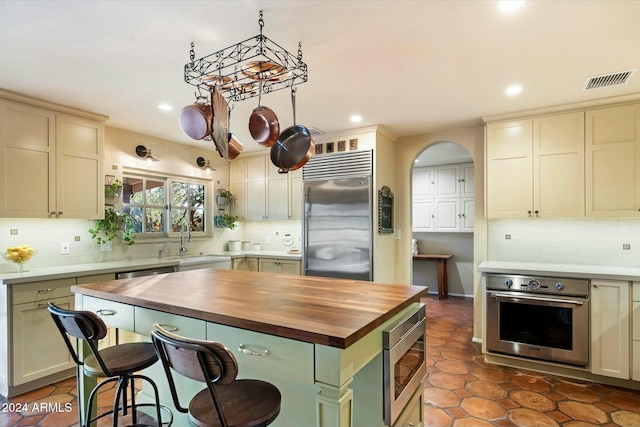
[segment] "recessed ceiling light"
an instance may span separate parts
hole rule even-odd
[[[514,96],[520,94],[522,91],[522,87],[519,85],[511,85],[505,90],[505,94],[509,96]]]
[[[354,115],[350,117],[350,121],[353,123],[358,123],[362,121],[362,117],[359,115]]]
[[[417,163],[421,161],[419,160],[421,159],[417,158],[414,160],[414,163]]]
[[[159,107],[158,108],[163,111],[172,111],[173,109],[173,107],[171,105],[167,104],[161,104],[157,106]]]
[[[501,11],[506,13],[515,11],[519,8],[524,4],[524,0],[504,0],[499,2],[499,8]]]

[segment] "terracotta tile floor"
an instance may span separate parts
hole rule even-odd
[[[640,426],[640,391],[625,389],[512,368],[486,364],[481,352],[481,345],[471,342],[473,331],[473,302],[470,298],[451,297],[440,301],[435,296],[423,299],[427,306],[427,365],[428,373],[425,383],[425,425],[429,427],[538,426],[561,426],[572,427],[603,426],[609,427],[622,426],[635,427]]]
[[[480,344],[472,343],[473,308],[471,299],[454,297],[439,301],[436,296],[423,299],[427,306],[427,333],[428,375],[425,382],[425,427],[537,426],[586,427],[590,426],[623,427],[640,427],[640,392],[631,390],[563,378],[534,372],[485,364]],[[71,378],[11,399],[11,403],[26,403],[30,412],[15,412],[3,410],[7,401],[0,396],[0,427],[36,426],[45,427],[77,427],[77,412],[75,379]],[[100,394],[99,403],[109,407],[113,398],[113,389]],[[51,411],[32,411],[34,404],[58,405],[58,409]],[[100,426],[111,425],[107,416],[101,421]],[[65,409],[68,402],[70,410]]]

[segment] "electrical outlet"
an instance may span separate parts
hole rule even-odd
[[[510,240],[511,238],[511,234],[505,234],[505,239]]]
[[[69,254],[70,252],[70,243],[68,242],[62,242],[61,245],[61,254]]]
[[[15,229],[10,229],[10,235],[18,235],[18,229],[17,229],[13,228]]]
[[[630,244],[623,244],[623,250],[630,250]]]
[[[74,239],[75,241],[79,241],[81,240],[81,236],[75,236]]]

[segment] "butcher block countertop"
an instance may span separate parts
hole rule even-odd
[[[427,295],[427,287],[387,284],[352,280],[217,269],[203,269],[72,286],[71,291],[80,294],[204,320],[225,325],[307,342],[345,349],[422,297]]]

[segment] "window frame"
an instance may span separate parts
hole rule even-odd
[[[174,183],[181,183],[189,185],[202,185],[204,188],[204,194],[205,200],[203,208],[204,224],[204,231],[191,231],[191,238],[212,237],[214,225],[213,216],[213,188],[212,179],[208,178],[189,177],[180,175],[158,172],[152,172],[130,168],[123,168],[123,183],[125,178],[130,177],[144,180],[146,189],[146,180],[153,180],[162,181],[164,186],[165,203],[164,208],[165,215],[164,230],[159,232],[148,233],[150,232],[135,233],[136,239],[147,240],[153,240],[180,237],[180,231],[171,231],[171,214],[172,210],[171,201],[172,187]],[[147,205],[145,200],[143,205],[133,204],[134,207],[142,207],[143,209],[149,207],[158,208],[158,205]],[[131,203],[124,203],[123,199],[122,208],[131,207]],[[176,208],[182,210],[186,207],[181,206]],[[189,206],[185,209],[189,210],[193,206]]]

